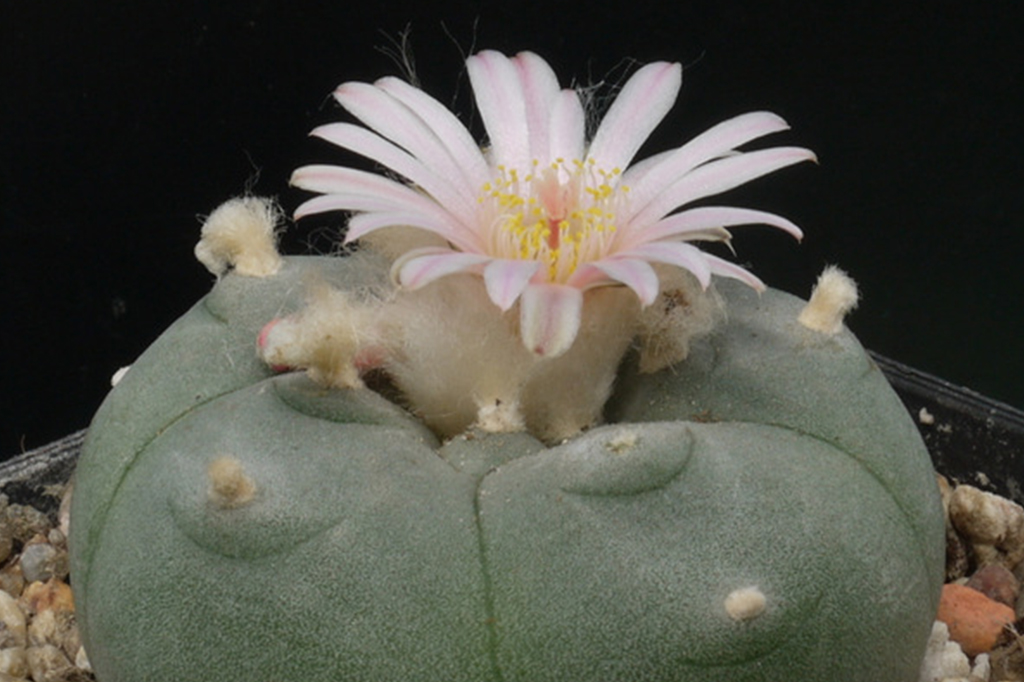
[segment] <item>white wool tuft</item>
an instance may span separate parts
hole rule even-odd
[[[724,607],[730,618],[739,622],[751,620],[763,614],[767,607],[767,598],[757,586],[736,589],[728,595],[724,602]]]
[[[223,509],[236,508],[247,504],[253,500],[257,491],[255,483],[246,473],[240,460],[232,456],[224,455],[213,460],[208,466],[207,473],[209,481],[208,498],[216,506]]]
[[[530,433],[539,439],[549,442],[559,442],[599,423],[604,405],[610,395],[620,362],[636,333],[636,321],[640,306],[635,294],[624,287],[602,287],[586,292],[580,330],[570,350],[563,355],[540,362],[523,391],[522,403]]]
[[[229,200],[217,208],[205,221],[201,230],[201,239],[195,247],[195,256],[210,272],[219,277],[231,270],[241,275],[256,277],[266,277],[277,273],[281,266],[282,260],[276,248],[277,237],[275,230],[281,218],[281,210],[272,200],[258,197],[242,197]]]
[[[387,339],[388,357],[384,366],[415,413],[436,432],[445,437],[455,435],[478,423],[485,430],[502,431],[513,430],[523,422],[517,408],[522,385],[537,361],[523,346],[514,330],[512,313],[503,314],[489,299],[479,279],[471,275],[451,275],[417,290],[402,291],[382,309],[381,327]]]
[[[554,443],[598,423],[621,359],[635,332],[634,322],[639,306],[633,293],[622,287],[599,288],[588,292],[580,332],[570,352],[554,358],[541,358],[525,349],[517,332],[518,305],[503,314],[488,297],[478,277],[453,274],[418,290],[401,292],[382,311],[389,352],[385,367],[416,414],[441,437],[451,437],[472,427],[491,432],[527,430],[536,437]]]
[[[704,290],[693,274],[680,268],[662,267],[657,269],[660,283],[659,295],[655,301],[640,312],[639,319],[640,327],[637,338],[639,349],[639,372],[653,373],[687,358],[691,341],[707,334],[724,318],[724,305],[721,298],[713,288]]]
[[[348,293],[320,284],[311,288],[306,306],[298,314],[274,321],[265,327],[258,340],[258,351],[264,362],[275,367],[306,369],[311,379],[323,385],[342,388],[359,388],[363,386],[358,367],[360,355],[372,354],[377,343],[377,321],[380,313],[379,305],[359,303]]]
[[[858,304],[859,296],[857,284],[847,273],[835,266],[827,266],[819,276],[808,303],[801,312],[798,318],[799,323],[808,328],[829,335],[835,335],[842,330],[844,317]]]

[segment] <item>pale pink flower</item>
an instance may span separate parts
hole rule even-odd
[[[455,272],[479,274],[490,298],[503,312],[519,304],[521,340],[538,355],[554,357],[568,350],[578,333],[586,290],[599,286],[626,285],[647,306],[659,295],[659,280],[652,263],[686,268],[706,287],[713,275],[736,278],[760,290],[764,283],[741,267],[695,248],[689,241],[730,239],[727,227],[754,223],[773,225],[801,238],[801,231],[787,219],[762,211],[722,206],[683,207],[789,165],[816,158],[807,148],[781,147],[742,152],[737,148],[755,139],[789,128],[781,118],[769,112],[748,113],[722,122],[682,146],[629,165],[641,145],[674,104],[681,85],[681,65],[663,62],[644,65],[625,83],[589,142],[585,135],[586,112],[576,91],[561,88],[551,67],[537,55],[525,51],[512,58],[487,50],[467,59],[468,74],[489,142],[482,150],[455,114],[419,89],[391,76],[372,84],[349,82],[335,90],[335,99],[367,127],[337,122],[317,128],[313,134],[375,161],[406,179],[407,183],[355,169],[322,165],[300,167],[291,179],[295,186],[323,194],[299,206],[296,217],[335,209],[356,212],[349,222],[346,243],[386,226],[409,226],[441,236],[444,245],[411,249],[396,261],[392,272],[399,285],[413,290]]]

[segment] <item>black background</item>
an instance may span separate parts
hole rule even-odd
[[[676,145],[723,118],[754,109],[776,110],[794,127],[776,141],[810,146],[821,163],[787,169],[730,196],[732,203],[780,212],[801,224],[807,235],[802,246],[773,230],[753,228],[736,235],[738,258],[771,284],[805,296],[824,263],[839,263],[860,281],[865,301],[849,322],[866,347],[1017,406],[1024,406],[1024,316],[1021,309],[1020,230],[1024,205],[1023,52],[1016,2],[851,3],[801,2],[518,2],[319,3],[260,0],[252,2],[34,2],[7,3],[0,28],[0,261],[1,455],[11,455],[86,426],[117,368],[130,363],[161,331],[210,288],[211,276],[191,257],[202,214],[242,191],[275,196],[291,211],[302,197],[286,186],[290,171],[305,162],[342,160],[337,152],[305,135],[313,126],[342,116],[328,96],[337,83],[402,73],[386,51],[407,27],[422,87],[468,116],[471,109],[461,54],[481,48],[537,51],[554,65],[564,82],[619,81],[629,60],[677,60],[685,65],[683,94],[648,149]],[[329,220],[290,226],[284,245],[289,252],[330,250],[338,226]]]

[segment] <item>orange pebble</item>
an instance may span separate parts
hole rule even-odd
[[[1012,609],[991,599],[975,589],[955,584],[948,584],[943,587],[937,618],[947,624],[950,634],[950,639],[957,642],[968,656],[973,656],[990,651],[997,643],[1006,626],[1015,622],[1015,613]]]

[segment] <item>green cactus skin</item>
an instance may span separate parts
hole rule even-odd
[[[641,376],[626,362],[603,426],[551,448],[524,434],[470,434],[443,445],[408,413],[369,390],[324,390],[299,374],[275,376],[254,356],[254,337],[265,322],[296,307],[311,273],[342,287],[361,283],[344,258],[289,258],[278,276],[262,279],[228,275],[144,354],[105,402],[94,421],[76,478],[70,543],[79,622],[99,682],[188,681],[543,682],[694,681],[909,682],[915,680],[941,588],[944,554],[942,515],[928,456],[908,414],[849,331],[828,337],[797,325],[800,300],[774,290],[759,296],[737,283],[719,282],[729,319],[678,367]],[[222,454],[236,457],[257,486],[255,499],[236,508],[219,508],[208,500],[207,465]],[[754,585],[767,597],[764,613],[744,622],[728,617],[724,604],[729,593]]]

